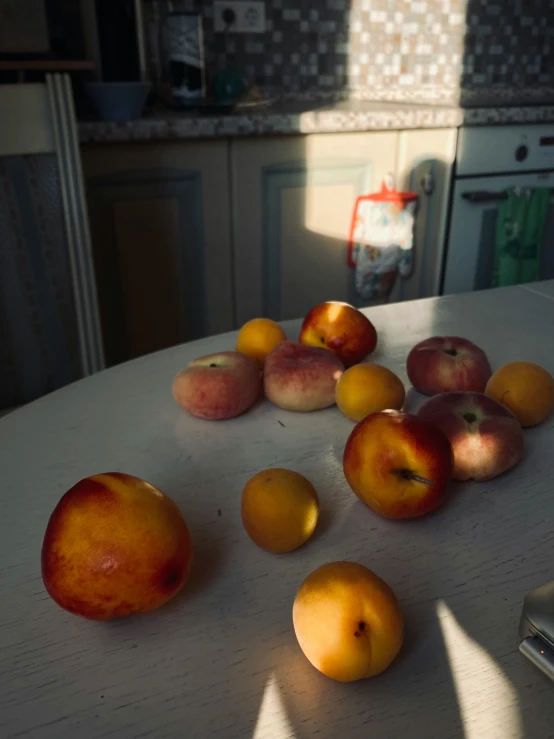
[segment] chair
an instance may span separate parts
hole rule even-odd
[[[47,75],[45,84],[0,85],[0,409],[25,403],[77,379],[96,372],[105,367],[90,239],[70,79],[67,75]]]

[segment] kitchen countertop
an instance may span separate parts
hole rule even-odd
[[[554,122],[554,104],[507,106],[498,102],[490,107],[463,107],[439,102],[435,103],[375,101],[349,98],[336,101],[307,99],[299,100],[281,100],[260,106],[240,109],[227,115],[202,115],[192,112],[181,112],[164,109],[148,112],[142,119],[126,122],[80,121],[79,136],[81,143],[122,142],[269,135],[372,131],[458,127],[464,125],[482,125]]]
[[[453,485],[450,499],[436,514],[413,521],[395,522],[379,518],[354,497],[344,479],[340,456],[353,425],[335,407],[311,414],[285,412],[264,401],[246,415],[228,422],[204,422],[186,415],[173,403],[169,387],[175,372],[196,356],[234,347],[236,333],[196,341],[126,363],[66,387],[0,419],[0,468],[2,472],[2,514],[0,518],[0,651],[1,655],[0,732],[3,738],[26,737],[45,739],[178,739],[238,739],[336,737],[385,739],[434,737],[504,739],[553,739],[554,727],[553,685],[518,652],[518,624],[525,591],[552,579],[553,526],[554,418],[525,432],[526,456],[514,470],[488,482]],[[126,471],[151,481],[177,501],[189,524],[196,551],[192,577],[181,595],[154,613],[108,623],[88,622],[59,609],[45,593],[40,574],[40,549],[48,517],[62,494],[83,476],[110,470]],[[292,628],[291,609],[296,589],[307,574],[323,562],[346,558],[369,565],[394,588],[404,612],[408,631],[399,659],[380,677],[345,685],[328,680],[313,669],[299,650]],[[554,318],[554,282],[374,307],[364,311],[376,325],[380,339],[374,358],[394,370],[406,383],[405,362],[410,347],[432,334],[465,335],[486,350],[494,368],[521,357],[554,369],[550,337]],[[251,475],[267,466],[285,466],[307,475],[319,492],[322,514],[314,539],[293,554],[274,556],[257,548],[242,530],[239,499],[243,485]],[[301,321],[284,324],[290,336],[296,336]],[[422,399],[411,390],[407,407],[414,409]]]

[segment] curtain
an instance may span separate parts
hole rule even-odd
[[[61,192],[55,155],[12,156],[0,158],[0,409],[25,403],[81,377],[77,328],[64,225]]]

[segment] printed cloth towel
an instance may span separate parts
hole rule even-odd
[[[349,245],[349,265],[355,268],[355,287],[362,300],[369,300],[389,297],[398,275],[406,277],[411,274],[413,262],[413,234],[417,201],[417,194],[412,192],[397,192],[390,177],[388,181],[383,183],[381,192],[357,198],[353,217]]]
[[[512,188],[507,193],[507,197],[500,203],[497,220],[495,250],[495,264],[493,276],[493,286],[504,286],[520,284],[540,279],[540,271],[543,240],[548,215],[551,193],[549,188],[524,189]]]

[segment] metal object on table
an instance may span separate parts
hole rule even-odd
[[[548,677],[554,681],[554,580],[529,592],[525,599],[520,624],[520,634],[522,641],[519,648],[521,653],[525,656]]]

